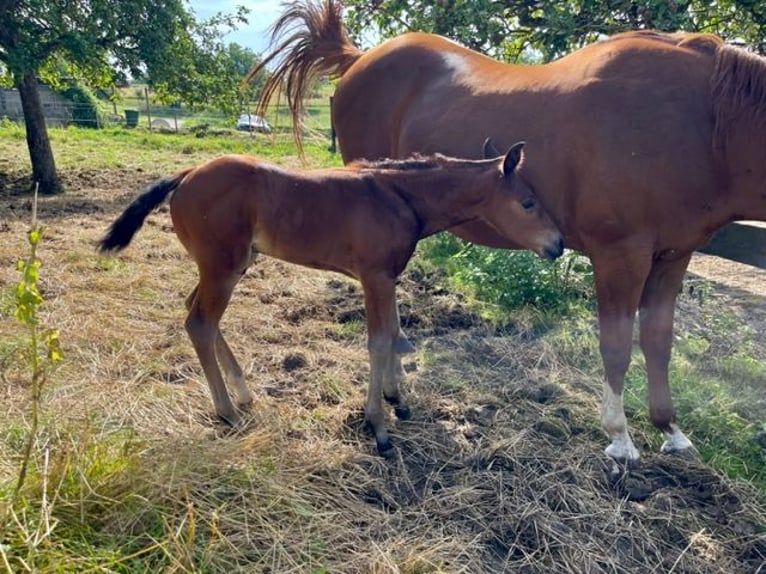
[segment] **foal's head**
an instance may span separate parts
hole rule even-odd
[[[488,163],[491,168],[480,180],[486,198],[479,207],[478,216],[491,225],[502,235],[523,247],[532,250],[542,257],[553,260],[563,253],[563,236],[539,201],[534,191],[524,178],[520,170],[523,163],[524,151],[524,141],[513,145],[504,156],[500,156]]]

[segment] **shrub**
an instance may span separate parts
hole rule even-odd
[[[592,299],[592,269],[589,261],[578,253],[570,252],[553,262],[543,260],[529,251],[520,251],[493,249],[465,242],[450,234],[441,234],[424,242],[423,253],[426,259],[444,268],[453,280],[469,289],[479,300],[496,304],[505,309],[511,309],[529,305],[547,310],[565,311],[575,304]]]
[[[98,100],[90,89],[79,84],[73,84],[63,90],[59,93],[74,104],[72,110],[72,123],[77,126],[94,128],[98,128],[101,124],[99,114]]]

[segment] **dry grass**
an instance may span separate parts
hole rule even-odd
[[[344,573],[504,572],[749,573],[766,571],[766,510],[762,496],[743,482],[731,482],[698,461],[647,455],[640,467],[613,476],[601,452],[605,444],[597,423],[600,382],[592,324],[556,326],[544,333],[517,316],[500,331],[484,321],[435,277],[414,269],[401,281],[402,316],[419,351],[406,361],[414,419],[390,423],[398,452],[392,461],[381,460],[363,429],[361,412],[367,373],[361,294],[356,285],[335,275],[306,270],[264,258],[242,279],[222,326],[256,396],[247,429],[233,435],[211,417],[212,405],[201,371],[183,328],[183,299],[195,283],[195,271],[172,233],[167,212],[154,213],[128,250],[116,258],[100,258],[92,249],[97,238],[143,183],[164,173],[164,165],[138,172],[130,166],[86,171],[66,167],[67,196],[43,200],[41,214],[46,230],[41,249],[44,324],[60,327],[65,358],[45,396],[46,422],[38,444],[35,478],[26,494],[29,504],[0,542],[9,570],[58,571]],[[21,333],[10,316],[9,291],[17,279],[15,260],[24,253],[29,203],[7,176],[0,197],[0,355],[3,375],[0,474],[4,483],[13,477],[26,405],[24,366],[12,349]],[[639,446],[656,448],[656,439],[638,434]]]

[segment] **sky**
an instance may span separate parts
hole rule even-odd
[[[234,14],[238,6],[245,6],[250,11],[247,16],[248,24],[239,26],[237,30],[226,35],[224,41],[228,43],[232,41],[257,53],[263,53],[268,46],[268,29],[282,12],[280,0],[186,0],[188,4],[195,13],[198,19],[204,20],[218,13],[225,13]]]

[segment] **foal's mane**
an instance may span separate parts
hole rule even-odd
[[[471,164],[476,164],[479,162],[468,160],[459,160],[442,155],[437,153],[433,155],[425,156],[417,154],[405,159],[381,159],[373,161],[361,160],[350,162],[349,167],[361,170],[382,170],[405,171],[419,171],[435,169],[448,164],[454,166],[465,166]]]
[[[715,122],[713,143],[717,147],[724,147],[730,130],[739,121],[763,125],[766,121],[766,58],[731,45],[721,45],[717,50],[711,84]]]

